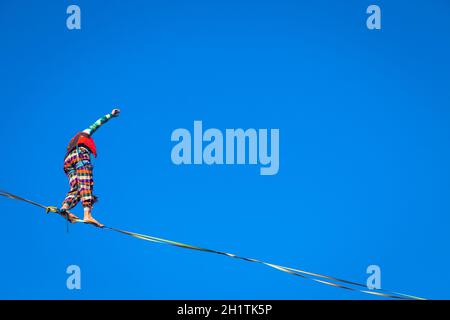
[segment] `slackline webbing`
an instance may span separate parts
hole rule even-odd
[[[101,228],[112,231],[139,239],[152,242],[171,245],[172,246],[193,250],[212,253],[250,262],[261,264],[287,273],[296,276],[319,283],[339,288],[387,298],[406,300],[426,300],[426,299],[419,297],[402,293],[379,289],[369,290],[366,285],[359,283],[321,274],[283,266],[251,258],[244,257],[229,253],[199,247],[170,240],[123,230],[107,226]],[[44,209],[48,212],[58,213],[55,209],[55,207],[47,206],[41,204],[4,191],[0,190],[0,196],[25,202]],[[84,223],[84,221],[80,219],[76,219],[72,222]]]

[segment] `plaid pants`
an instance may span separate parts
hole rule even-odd
[[[94,184],[93,175],[93,167],[91,163],[89,151],[82,147],[77,150],[77,149],[68,154],[64,161],[64,171],[68,178],[70,187],[70,190],[62,204],[68,206],[69,210],[76,206],[81,199],[83,207],[87,207],[92,208],[94,202],[93,188]]]

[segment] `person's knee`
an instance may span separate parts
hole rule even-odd
[[[70,193],[74,194],[78,194],[80,191],[80,189],[78,185],[77,186],[73,186],[70,191]]]

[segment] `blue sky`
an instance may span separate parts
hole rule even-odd
[[[384,288],[436,299],[449,298],[450,186],[450,93],[449,34],[450,8],[447,1],[375,1],[382,8],[382,30],[370,32],[365,25],[367,2],[353,1],[91,1],[2,1],[0,5],[0,133],[3,147],[0,170],[0,188],[46,204],[59,205],[68,189],[62,166],[65,147],[71,136],[117,106],[123,114],[95,133],[99,156],[95,161],[95,189],[101,200],[94,210],[95,216],[107,225],[225,251],[365,283],[367,265],[380,265]],[[367,299],[372,297],[309,282],[260,266],[222,257],[153,244],[83,225],[74,225],[67,234],[64,221],[26,204],[0,198],[1,227],[0,299],[63,299]],[[261,176],[257,166],[174,166],[171,161],[171,132],[179,127],[192,130],[193,120],[202,120],[205,128],[280,128],[280,170],[276,176]],[[66,9],[69,4],[78,4],[82,12],[82,30],[69,31],[66,27]],[[66,266],[78,264],[82,271],[81,291],[66,289]]]

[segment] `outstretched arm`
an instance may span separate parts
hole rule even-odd
[[[89,135],[91,135],[100,127],[111,119],[111,118],[116,117],[119,115],[120,111],[119,109],[113,109],[111,113],[107,114],[99,119],[86,129],[82,131]]]

